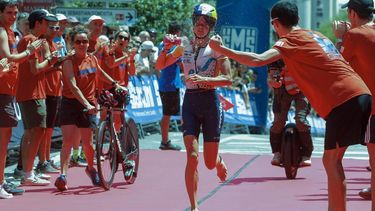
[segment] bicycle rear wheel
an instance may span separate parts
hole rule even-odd
[[[97,139],[96,146],[96,155],[98,172],[102,185],[105,190],[109,190],[113,182],[116,169],[117,162],[116,157],[117,153],[116,148],[114,137],[112,137],[111,128],[108,127],[107,121],[102,121],[99,126]]]
[[[138,131],[136,125],[136,124],[133,119],[129,119],[125,125],[122,129],[122,140],[124,144],[120,144],[124,146],[124,153],[125,155],[122,163],[122,167],[124,175],[125,181],[130,184],[133,184],[137,178],[139,165],[139,154],[140,156],[139,143]]]

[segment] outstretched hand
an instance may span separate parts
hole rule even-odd
[[[210,48],[214,50],[215,51],[217,51],[221,49],[222,45],[222,38],[218,35],[213,36],[210,40],[209,43]]]

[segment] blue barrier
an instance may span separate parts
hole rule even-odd
[[[153,75],[151,76],[135,76],[130,78],[128,87],[130,94],[130,103],[127,107],[127,117],[133,118],[136,123],[144,124],[147,123],[160,121],[162,114],[162,106],[158,88],[157,77]],[[219,88],[218,91],[223,97],[232,103],[235,106],[225,112],[224,123],[253,126],[262,126],[257,124],[261,115],[258,111],[254,95],[250,93],[250,109],[246,109],[244,98],[241,92],[224,88]],[[321,118],[309,116],[308,119],[312,127],[312,133],[315,135],[323,135],[325,130],[325,122]],[[23,128],[22,121],[19,121],[18,127],[14,128],[11,140],[11,146],[18,144],[23,134]],[[267,127],[268,129],[273,119],[272,112],[268,112],[267,119]],[[293,121],[294,114],[290,111],[288,120]],[[61,131],[56,127],[54,134],[56,136],[60,135]],[[181,89],[181,99],[182,99],[186,89]],[[181,116],[175,116],[172,119],[180,120]],[[21,116],[18,114],[19,120],[21,120]],[[17,105],[17,111],[19,110]]]

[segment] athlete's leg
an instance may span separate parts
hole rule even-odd
[[[197,194],[199,176],[198,175],[198,171],[197,166],[198,168],[199,146],[198,141],[196,137],[192,135],[186,135],[188,136],[184,136],[184,142],[186,150],[187,156],[187,161],[185,171],[185,183],[189,198],[192,210],[197,209],[198,209]]]

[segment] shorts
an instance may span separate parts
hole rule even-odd
[[[179,89],[176,89],[176,91],[168,92],[159,92],[161,97],[163,114],[164,115],[168,116],[179,115],[180,111],[180,93]]]
[[[375,115],[371,115],[368,122],[366,133],[365,139],[365,143],[370,143],[375,144]]]
[[[60,115],[59,114],[60,120],[60,124],[61,126],[66,125],[75,125],[79,128],[89,128],[96,129],[97,125],[97,119],[96,115],[90,114],[84,112],[85,107],[76,99],[68,98],[63,97],[61,102]]]
[[[3,128],[16,127],[18,123],[18,120],[16,115],[15,106],[15,97],[10,95],[2,94],[0,94],[0,128]]]
[[[185,94],[182,109],[182,123],[183,136],[192,135],[198,138],[199,137],[200,129],[202,128],[204,142],[219,142],[220,140],[221,129],[223,124],[224,116],[223,109],[219,100],[218,95],[215,90],[198,89],[194,90],[187,89]]]
[[[62,97],[58,96],[47,96],[46,100],[47,114],[47,120],[46,127],[49,128],[53,128],[60,125],[58,123],[59,121],[59,113],[61,102]]]
[[[364,141],[367,124],[371,113],[371,107],[372,97],[369,95],[361,95],[352,98],[341,105],[335,108],[331,111],[326,119],[325,147],[324,145],[325,150],[335,149],[337,144],[340,147],[346,147],[351,145],[360,144],[364,144]]]
[[[19,102],[20,109],[22,117],[22,120],[24,127],[25,130],[35,128],[35,127],[46,128],[46,117],[47,119],[46,103],[45,99],[32,99],[34,100],[22,101],[24,102]]]

